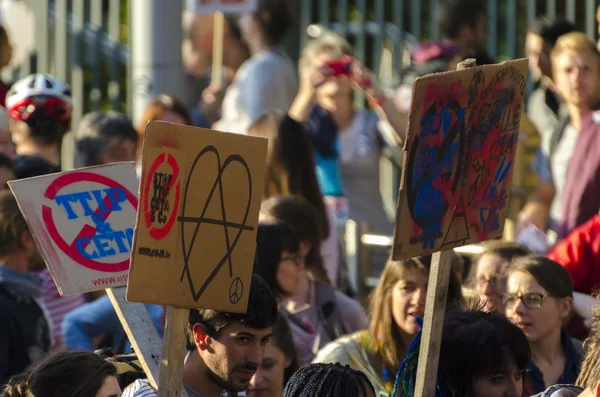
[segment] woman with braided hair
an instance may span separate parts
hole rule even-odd
[[[93,352],[60,352],[45,358],[33,372],[13,377],[3,389],[1,395],[6,397],[121,397],[121,391],[116,376],[117,371],[115,366]]]
[[[282,397],[375,397],[375,392],[371,383],[365,374],[360,371],[354,370],[349,367],[337,363],[335,364],[313,364],[302,367],[292,376],[283,392]]]

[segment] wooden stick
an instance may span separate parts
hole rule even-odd
[[[153,388],[157,390],[160,368],[160,359],[162,347],[162,342],[151,319],[145,306],[140,303],[126,302],[125,297],[126,291],[126,287],[120,287],[106,290],[115,310],[145,372],[148,380]]]
[[[439,358],[449,282],[451,271],[451,265],[453,254],[452,249],[441,252],[436,252],[432,256],[427,296],[419,354],[415,390],[415,397],[434,397],[436,389]],[[457,71],[476,66],[476,59],[470,58],[457,64]]]
[[[448,288],[451,271],[451,266],[453,251],[448,249],[447,251],[437,252],[432,255],[431,267],[429,277],[429,282],[423,324],[418,362],[417,375],[414,395],[420,397],[434,397],[435,395],[441,339],[444,321]]]
[[[187,393],[183,387],[183,369],[186,351],[186,330],[189,319],[189,310],[167,307],[165,330],[163,341],[163,347],[161,361],[158,393],[158,397],[187,397]]]
[[[216,12],[214,15],[213,46],[211,84],[220,88],[223,84],[223,54],[224,38],[225,20],[223,12]]]

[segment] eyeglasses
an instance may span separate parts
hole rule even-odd
[[[484,285],[488,283],[495,289],[503,287],[506,285],[507,279],[506,277],[499,277],[493,276],[487,279],[483,277],[476,278],[476,282],[478,286],[486,286]]]
[[[547,297],[552,296],[548,294],[536,293],[529,293],[519,296],[515,295],[505,294],[502,295],[502,300],[505,306],[509,309],[513,309],[516,305],[519,300],[521,300],[526,308],[531,309],[538,309],[542,306],[543,300]]]

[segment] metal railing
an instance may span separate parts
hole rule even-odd
[[[348,283],[351,290],[356,293],[356,299],[362,302],[368,295],[370,291],[376,287],[379,281],[379,277],[373,276],[371,258],[371,248],[375,247],[391,249],[393,242],[393,236],[371,234],[369,225],[365,223],[360,224],[350,219],[346,224],[345,235],[345,248],[346,262],[348,269]],[[477,244],[473,244],[460,247],[454,248],[454,252],[462,256],[473,256],[482,252],[481,246]]]

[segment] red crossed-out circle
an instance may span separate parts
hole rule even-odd
[[[157,240],[163,239],[170,231],[177,215],[180,198],[180,182],[178,178],[179,174],[179,166],[174,156],[167,153],[160,153],[152,164],[148,174],[146,177],[146,183],[144,187],[143,200],[145,223],[151,237]],[[170,166],[173,172],[173,177],[168,187],[169,191],[176,182],[175,201],[169,218],[163,227],[156,227],[152,224],[151,217],[151,210],[149,207],[149,195],[150,185],[154,174],[159,166],[165,162]]]
[[[76,241],[83,236],[93,236],[96,232],[96,228],[87,224],[82,229],[72,243],[68,244],[61,235],[55,224],[52,212],[52,208],[46,205],[42,205],[42,216],[48,232],[59,248],[73,260],[83,266],[95,270],[105,272],[118,272],[128,270],[129,266],[129,259],[116,263],[106,263],[87,258],[80,254],[76,246]],[[49,185],[43,196],[53,201],[61,189],[72,184],[82,182],[93,182],[104,185],[110,188],[120,188],[125,194],[128,202],[136,209],[138,204],[137,197],[119,183],[108,177],[88,172],[83,171],[66,174],[59,177]]]

